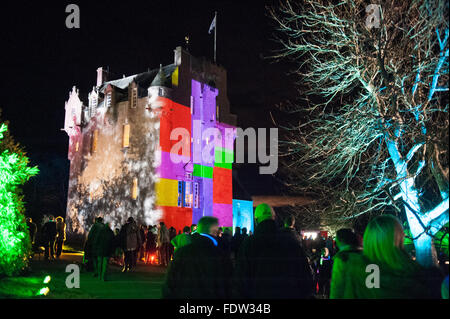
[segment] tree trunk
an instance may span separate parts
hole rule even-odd
[[[427,234],[423,234],[418,238],[414,242],[416,253],[416,261],[424,267],[428,268],[433,267],[438,265],[437,256],[436,250],[433,243],[432,237]]]

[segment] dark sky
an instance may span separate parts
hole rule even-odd
[[[65,132],[60,130],[64,124],[64,104],[73,85],[79,88],[85,98],[96,82],[96,68],[108,66],[115,77],[121,78],[123,74],[130,75],[173,62],[173,48],[184,44],[185,34],[190,36],[190,52],[195,56],[213,57],[213,36],[207,33],[216,9],[218,13],[217,59],[228,71],[229,96],[233,113],[237,113],[239,126],[269,127],[270,123],[269,109],[292,94],[292,87],[288,85],[285,65],[275,64],[263,59],[275,47],[275,43],[269,40],[273,31],[270,20],[266,15],[265,6],[277,2],[273,1],[153,1],[78,1],[81,13],[81,29],[68,29],[65,25],[66,14],[65,7],[72,2],[61,1],[57,4],[46,2],[13,2],[0,11],[0,32],[2,44],[0,64],[0,106],[3,110],[3,120],[10,120],[10,129],[18,142],[24,145],[31,159],[38,162],[50,156],[66,158],[68,138]]]

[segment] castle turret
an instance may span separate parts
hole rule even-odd
[[[170,98],[172,85],[172,81],[170,77],[167,76],[161,64],[159,70],[159,71],[151,83],[148,89],[148,94],[149,104],[152,109],[162,107],[162,102],[158,97],[163,97]]]

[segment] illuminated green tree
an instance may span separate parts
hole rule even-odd
[[[344,222],[374,213],[396,212],[406,218],[415,245],[417,261],[428,267],[436,261],[432,240],[449,219],[448,116],[449,64],[449,3],[444,0],[385,0],[374,6],[373,1],[356,0],[344,1],[320,0],[286,1],[270,12],[277,25],[277,39],[283,48],[274,57],[278,59],[289,59],[297,65],[294,71],[298,76],[304,98],[303,103],[293,103],[286,108],[297,122],[287,127],[288,136],[283,142],[285,154],[288,160],[286,180],[292,190],[321,194],[315,213],[332,223]]]
[[[29,159],[20,152],[16,153],[5,148],[0,155],[0,276],[9,276],[17,274],[27,266],[31,245],[28,231],[24,216],[24,212],[23,197],[20,193],[19,187],[25,183],[30,177],[36,175],[38,171],[37,167],[28,167]],[[7,129],[6,124],[0,124],[0,142],[1,144]]]

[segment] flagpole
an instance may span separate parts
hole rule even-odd
[[[215,19],[214,17],[215,21],[214,34],[214,63],[216,63],[216,45],[217,29],[217,11],[215,11]]]

